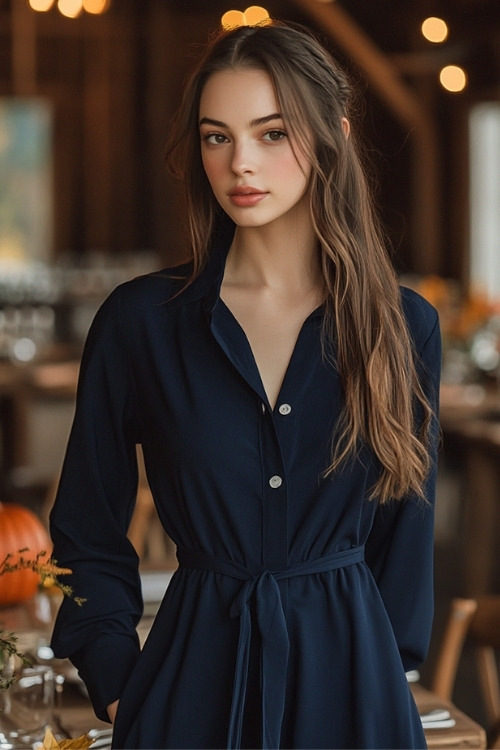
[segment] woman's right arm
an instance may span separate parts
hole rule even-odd
[[[69,657],[76,666],[86,685],[97,715],[108,721],[108,706],[118,699],[140,652],[135,628],[143,611],[137,556],[126,535],[134,505],[137,487],[136,444],[139,440],[133,387],[126,335],[127,317],[121,302],[121,292],[119,288],[110,295],[98,312],[90,330],[82,359],[75,416],[69,440],[56,500],[51,516],[51,532],[54,545],[53,555],[60,565],[72,569],[73,573],[68,579],[75,595],[87,599],[79,608],[72,599],[63,599],[54,629],[52,646],[56,657]]]

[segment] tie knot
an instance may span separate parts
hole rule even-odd
[[[259,610],[259,600],[270,595],[274,596],[279,593],[278,585],[272,574],[266,570],[247,580],[241,588],[238,594],[231,605],[230,612],[231,618],[236,618],[241,616],[243,612],[249,605],[250,601],[255,594],[257,600],[257,605]]]

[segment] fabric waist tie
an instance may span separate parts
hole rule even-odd
[[[261,689],[262,711],[262,749],[274,750],[280,746],[281,727],[285,703],[286,677],[289,652],[289,640],[278,581],[300,576],[331,571],[360,562],[364,559],[364,546],[358,546],[316,559],[297,563],[284,570],[274,571],[265,570],[254,574],[238,563],[195,551],[177,550],[177,557],[182,567],[219,573],[245,582],[231,606],[230,616],[240,620],[240,627],[227,746],[230,750],[240,748],[249,663],[251,632],[250,600],[254,600],[256,607],[256,617],[262,644],[262,670]]]

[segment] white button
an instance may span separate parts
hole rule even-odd
[[[288,404],[284,403],[279,406],[279,413],[282,415],[289,415],[292,410],[291,406]]]
[[[262,402],[261,406],[262,410],[262,413],[265,414],[266,412],[266,406],[264,402]]]
[[[282,479],[279,475],[275,475],[270,478],[269,483],[272,488],[278,488],[282,485]]]

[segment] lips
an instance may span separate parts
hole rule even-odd
[[[268,193],[266,192],[250,186],[241,186],[233,189],[228,195],[231,202],[238,207],[250,207],[255,205],[265,198]]]

